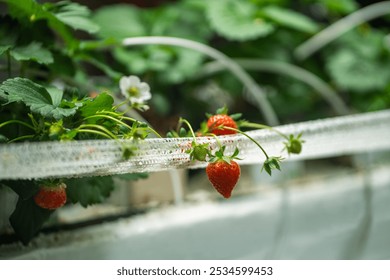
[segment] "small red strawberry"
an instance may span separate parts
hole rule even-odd
[[[224,156],[225,145],[220,150],[216,152],[214,156],[211,159],[211,161],[206,168],[206,173],[210,182],[219,193],[225,198],[229,198],[231,195],[233,189],[238,181],[240,174],[240,166],[234,161],[231,159],[237,158],[238,152],[239,152],[237,148],[231,157]]]
[[[224,198],[230,198],[232,191],[236,184],[240,176],[240,168],[238,164],[234,161],[230,161],[230,164],[226,162],[221,160],[214,163],[209,163],[206,169],[207,176],[214,187]]]
[[[66,186],[66,184],[62,183],[58,183],[60,184],[50,185],[41,185],[38,192],[35,194],[33,198],[36,204],[40,207],[46,209],[53,210],[61,207],[66,203],[67,199],[66,190],[65,192]]]
[[[222,114],[216,114],[218,115],[214,115],[210,116],[207,122],[207,126],[210,133],[212,133],[216,135],[225,135],[236,134],[237,132],[233,130],[222,128],[225,127],[229,127],[235,129],[237,129],[237,125],[236,123],[230,116]]]

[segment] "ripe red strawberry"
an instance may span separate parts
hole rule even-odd
[[[63,183],[59,183],[61,184],[53,185],[41,185],[38,192],[35,194],[33,198],[36,204],[40,207],[46,209],[53,210],[61,207],[66,203],[67,197],[65,189],[66,189],[66,185]]]
[[[233,130],[225,129],[219,127],[223,126],[232,128],[237,129],[237,125],[235,121],[229,116],[224,114],[216,114],[218,115],[214,115],[210,116],[207,122],[207,126],[210,133],[212,133],[216,135],[223,135],[236,134],[237,132]]]
[[[240,176],[240,168],[238,164],[234,161],[230,161],[230,164],[223,160],[217,160],[219,161],[209,163],[206,168],[206,172],[209,180],[217,191],[225,198],[230,198],[232,191],[236,184]]]

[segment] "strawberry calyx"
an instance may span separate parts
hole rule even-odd
[[[228,156],[225,155],[225,152],[226,146],[220,146],[219,150],[217,150],[214,154],[210,156],[209,161],[211,163],[221,162],[225,162],[229,164],[231,164],[231,161],[235,159],[241,160],[238,158],[239,150],[236,146],[235,150],[232,155]]]
[[[190,158],[191,160],[206,161],[207,156],[210,156],[209,144],[199,144],[194,141],[192,141],[190,149],[186,150],[186,153],[190,155]]]
[[[185,152],[190,155],[190,160],[206,161],[207,157],[211,155],[210,152],[209,144],[207,143],[203,144],[199,144],[197,141],[196,136],[193,130],[191,125],[186,119],[182,118],[180,118],[179,123],[179,125],[184,124],[182,123],[186,124],[190,131],[191,136],[193,137],[193,141],[191,143],[191,148],[186,150]],[[184,137],[188,134],[184,128],[180,126],[179,132],[179,136],[181,133]]]
[[[268,157],[263,164],[261,171],[264,169],[271,177],[272,173],[273,168],[274,169],[281,170],[280,165],[280,164],[283,159],[282,157],[278,157],[272,156],[274,157]]]

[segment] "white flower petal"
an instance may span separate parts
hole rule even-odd
[[[138,78],[140,77],[135,76],[131,75],[133,76],[129,76],[128,79],[130,83],[131,86],[134,87],[138,87],[141,82],[142,81]]]
[[[143,92],[141,98],[145,101],[151,99],[152,96],[150,92],[148,90],[147,92]]]
[[[147,83],[143,82],[141,84],[140,82],[139,88],[141,92],[150,92],[150,87]]]
[[[126,77],[122,77],[119,82],[121,93],[126,97],[128,96],[128,92],[127,94],[128,89],[131,85],[129,79]]]

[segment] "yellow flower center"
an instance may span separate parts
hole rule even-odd
[[[134,87],[129,87],[127,90],[128,93],[130,97],[138,97],[140,96],[140,92],[138,88],[133,86]]]

